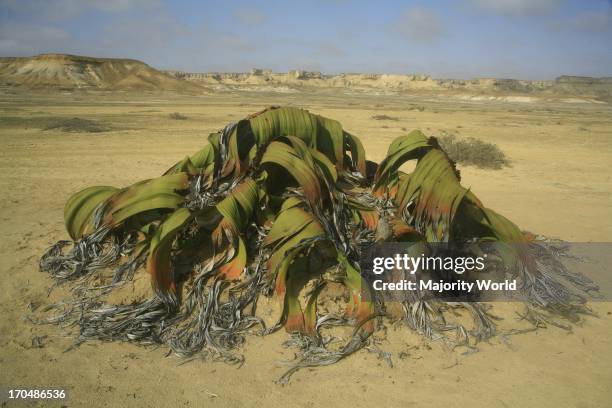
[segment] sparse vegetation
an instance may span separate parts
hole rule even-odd
[[[396,117],[389,116],[385,114],[381,114],[379,115],[375,115],[371,116],[371,119],[376,120],[380,120],[395,121],[400,120]]]
[[[98,121],[74,117],[75,118],[63,119],[59,119],[52,121],[52,123],[44,128],[44,130],[57,130],[67,132],[97,133],[110,131],[111,127]]]
[[[462,139],[453,134],[441,136],[438,139],[439,144],[447,153],[451,159],[458,163],[465,165],[470,165],[486,169],[499,169],[509,165],[509,161],[503,151],[495,144],[483,141],[476,138],[468,138]]]
[[[178,120],[184,120],[188,119],[187,116],[184,115],[178,112],[174,112],[169,115],[169,116],[171,119]]]

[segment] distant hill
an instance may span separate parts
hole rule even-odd
[[[500,100],[528,101],[540,98],[567,99],[579,98],[583,102],[612,102],[612,77],[597,78],[570,76],[562,76],[554,80],[525,80],[488,78],[464,79],[436,79],[426,75],[374,74],[347,73],[328,75],[319,72],[296,70],[285,73],[277,73],[264,69],[254,69],[247,73],[193,73],[178,71],[160,71],[140,61],[129,59],[99,58],[61,54],[43,54],[32,57],[0,57],[0,86],[16,86],[32,89],[48,90],[61,89],[71,90],[76,89],[118,91],[174,91],[183,93],[198,94],[213,90],[221,91],[235,89],[259,91],[292,92],[310,89],[325,89],[342,88],[370,92],[418,92],[453,93],[469,98]]]
[[[426,75],[374,74],[347,73],[328,75],[317,72],[296,70],[285,73],[275,73],[270,70],[254,69],[247,73],[193,73],[177,71],[165,71],[178,79],[215,88],[222,86],[233,87],[265,88],[282,87],[290,89],[323,88],[348,88],[358,90],[385,90],[401,92],[446,92],[453,91],[464,94],[497,97],[516,95],[514,96],[553,98],[568,98],[577,97],[595,101],[612,101],[612,77],[597,78],[568,76],[562,76],[554,80],[527,80],[490,78],[460,79],[436,79]]]
[[[179,80],[172,76],[157,70],[140,61],[129,59],[98,58],[61,54],[43,54],[32,57],[6,57],[0,58],[0,85],[18,86],[34,89],[91,89],[117,91],[163,91],[167,90],[183,92],[202,92],[204,88],[200,85]]]

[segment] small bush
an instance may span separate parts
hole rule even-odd
[[[451,159],[460,164],[469,165],[487,169],[500,169],[505,166],[509,166],[509,161],[503,151],[495,144],[490,143],[474,138],[459,139],[454,135],[446,135],[438,138],[439,144],[447,153]]]
[[[187,118],[187,116],[180,114],[182,113],[176,112],[174,112],[169,115],[169,116],[171,119],[178,120],[186,120]]]
[[[51,124],[44,128],[44,130],[58,130],[66,132],[77,132],[96,133],[110,131],[111,129],[110,127],[97,121],[75,117],[74,118],[57,120],[53,121]]]
[[[383,114],[381,115],[375,115],[371,116],[371,119],[378,120],[386,120],[397,121],[398,119],[399,118],[390,116]]]

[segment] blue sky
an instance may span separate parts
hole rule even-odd
[[[316,0],[304,1],[248,1],[78,0],[0,0],[0,56],[17,56],[56,52],[95,56],[137,58],[157,68],[202,72],[207,71],[243,72],[253,67],[269,68],[281,72],[291,69],[319,70],[325,72],[419,73],[448,78],[497,77],[548,79],[564,74],[595,76],[612,76],[612,0],[501,0],[407,1]]]

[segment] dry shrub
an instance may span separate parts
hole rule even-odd
[[[75,117],[74,118],[54,120],[51,124],[44,128],[44,130],[58,130],[66,132],[80,132],[93,133],[106,132],[111,130],[111,127],[97,121]]]
[[[383,115],[375,115],[371,116],[371,119],[378,120],[387,120],[396,121],[399,119],[396,117],[389,116],[385,114],[381,114]]]
[[[509,161],[503,151],[495,144],[483,141],[479,139],[470,137],[470,138],[461,139],[454,135],[445,135],[438,138],[439,144],[447,153],[451,159],[458,163],[465,165],[470,165],[486,169],[499,169],[509,165]]]
[[[169,116],[171,119],[178,120],[186,120],[187,118],[187,116],[180,114],[182,113],[176,112],[174,112],[169,115]]]

